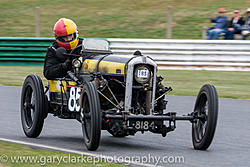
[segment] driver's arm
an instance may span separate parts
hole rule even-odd
[[[48,48],[48,50],[46,54],[45,60],[43,73],[46,79],[51,80],[55,79],[56,78],[61,78],[66,76],[68,71],[71,69],[71,61],[68,59],[65,60],[67,61],[61,61],[56,57],[56,53],[52,48]]]

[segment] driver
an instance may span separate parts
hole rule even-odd
[[[48,49],[46,54],[44,66],[43,73],[46,79],[51,80],[58,78],[61,78],[66,76],[68,71],[72,69],[72,65],[71,63],[72,59],[66,56],[58,55],[56,55],[56,50],[60,47],[61,47],[65,48],[67,53],[69,53],[75,48],[79,45],[82,44],[82,39],[78,37],[77,25],[71,20],[66,18],[62,18],[58,20],[54,26],[54,35],[56,40]]]

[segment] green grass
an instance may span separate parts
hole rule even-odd
[[[250,81],[249,72],[245,72],[211,71],[196,71],[174,70],[160,70],[157,75],[161,75],[165,78],[163,82],[165,86],[171,86],[174,90],[169,94],[180,95],[184,95],[197,96],[198,92],[202,85],[209,83],[215,85],[216,88],[220,97],[233,98],[250,99],[250,87],[249,85]],[[0,66],[0,85],[22,86],[24,80],[26,76],[33,73],[39,75],[42,79],[45,85],[47,85],[47,80],[43,76],[42,72],[43,68],[42,66]]]
[[[173,70],[168,70],[164,71],[160,70],[158,74],[164,76],[165,80],[164,81],[164,85],[170,86],[175,90],[170,94],[179,95],[187,95],[196,96],[198,93],[202,85],[207,84],[211,84],[215,86],[217,90],[219,97],[229,98],[233,98],[250,99],[250,89],[249,82],[250,84],[249,72],[222,71],[195,71]]]
[[[166,18],[168,5],[173,7],[173,38],[178,39],[201,39],[202,29],[203,26],[210,26],[209,20],[210,14],[214,13],[216,14],[217,9],[224,6],[229,12],[226,14],[231,18],[233,9],[237,8],[245,11],[249,4],[249,0],[229,0],[225,1],[209,0],[156,0],[158,1],[147,0],[83,0],[85,1],[77,0],[72,1],[68,0],[45,0],[41,1],[35,0],[11,0],[13,1],[0,0],[1,11],[0,14],[0,28],[1,26],[0,36],[34,36],[35,29],[34,16],[36,6],[40,6],[41,18],[41,36],[45,37],[49,37],[53,35],[52,31],[55,23],[59,18],[64,17],[71,18],[77,23],[81,37],[100,38],[109,38],[113,37],[118,38],[166,38]]]
[[[44,84],[47,84],[46,80],[43,76],[43,67],[41,66],[0,66],[0,72],[1,70],[0,77],[0,85],[18,86],[22,86],[23,83],[27,75],[32,74],[36,74],[42,78]]]
[[[93,160],[95,159],[89,157],[76,154],[67,153],[56,151],[52,151],[30,148],[30,147],[14,144],[12,144],[0,141],[0,167],[30,167],[28,166],[37,167],[45,166],[52,167],[56,167],[60,166],[65,167],[84,167],[82,166],[90,167],[97,166],[102,167],[111,166],[109,167],[126,166],[124,165],[114,164],[110,163],[102,162],[98,159]],[[21,157],[22,159],[24,161],[21,161]],[[59,158],[61,158],[61,162],[60,160]],[[64,162],[63,160],[64,157]]]

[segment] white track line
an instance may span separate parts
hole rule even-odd
[[[93,157],[105,159],[112,160],[112,162],[117,162],[125,164],[131,164],[138,166],[155,167],[155,165],[150,164],[140,163],[132,161],[128,161],[123,159],[118,159],[111,156],[107,156],[98,154],[91,153],[78,151],[76,150],[67,149],[58,147],[51,146],[40,144],[32,143],[23,141],[15,140],[4,138],[0,138],[1,141],[9,142],[18,144],[32,146],[42,148],[54,150],[65,152],[79,154],[81,155],[85,155]]]

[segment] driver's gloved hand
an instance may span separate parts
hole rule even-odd
[[[63,63],[62,64],[62,68],[66,71],[68,71],[72,69],[72,61],[69,59],[68,59]]]

